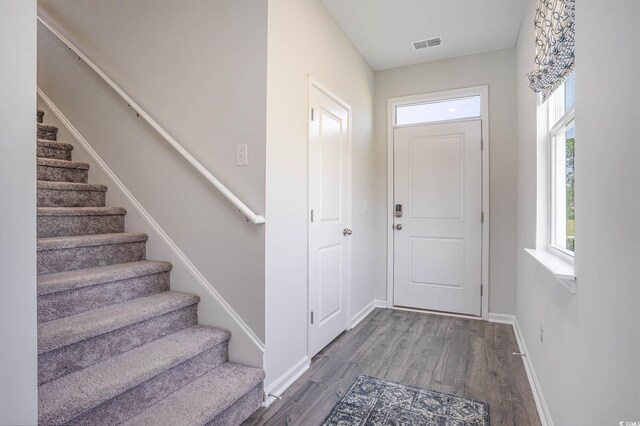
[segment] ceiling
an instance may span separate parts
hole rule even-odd
[[[375,70],[379,70],[511,47],[515,44],[526,0],[320,0],[356,47]],[[443,41],[442,46],[416,51],[412,49],[411,41],[430,38],[442,35]]]

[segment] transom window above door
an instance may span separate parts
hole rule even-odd
[[[479,118],[481,115],[481,96],[471,96],[458,98],[426,102],[396,106],[395,115],[395,122],[396,126],[439,122],[472,118]]]

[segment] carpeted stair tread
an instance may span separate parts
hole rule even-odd
[[[55,126],[50,126],[46,124],[38,123],[37,126],[37,139],[46,139],[52,141],[58,140],[58,128]]]
[[[124,208],[114,207],[39,207],[37,210],[37,234],[38,238],[90,235],[120,233],[125,232],[125,216],[127,212]]]
[[[37,181],[37,189],[59,190],[80,191],[106,192],[107,188],[105,185],[99,184],[77,183],[71,182],[63,182],[41,181]]]
[[[37,251],[53,250],[108,245],[123,244],[141,242],[146,242],[148,238],[147,234],[141,233],[113,233],[109,234],[103,234],[59,237],[37,238]]]
[[[54,141],[42,139],[37,139],[37,145],[40,146],[48,148],[64,150],[72,151],[74,148],[72,144],[67,143],[58,141]]]
[[[142,261],[134,262],[70,271],[42,275],[38,276],[38,295],[44,295],[86,287],[133,278],[169,271],[172,269],[172,264],[168,262],[162,262],[156,261],[144,260]]]
[[[50,158],[50,157],[45,156],[43,157],[37,157],[37,180],[42,181],[67,182],[84,183],[88,183],[88,175],[89,165],[86,163],[77,162],[65,159]]]
[[[39,391],[39,424],[62,424],[87,411],[163,373],[205,351],[229,339],[230,333],[224,330],[196,325],[174,333],[108,359],[85,369],[72,373],[40,386]]]
[[[59,129],[55,126],[41,123],[37,123],[38,130],[39,129],[40,129],[52,131],[56,131]]]
[[[119,207],[37,207],[37,216],[98,216],[121,215],[126,215],[127,213],[126,209]]]
[[[71,161],[72,157],[73,145],[66,143],[60,142],[41,139],[37,139],[37,145],[36,158],[47,158]]]
[[[198,303],[200,298],[195,295],[168,291],[149,296],[135,299],[125,302],[42,323],[38,324],[38,353],[40,354],[100,335],[134,324]]]
[[[66,160],[53,159],[47,158],[37,158],[37,165],[43,167],[51,167],[72,169],[85,170],[89,170],[89,164],[85,163]]]
[[[65,182],[48,181],[40,180],[37,183],[37,206],[42,207],[82,207],[93,206],[100,207],[105,206],[107,186],[96,184]]]
[[[244,395],[264,380],[264,372],[259,369],[248,367],[238,364],[228,362],[209,373],[195,380],[122,424],[128,426],[159,425],[188,426],[205,425],[219,414],[232,405]]]

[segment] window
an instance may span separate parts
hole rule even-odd
[[[481,96],[462,97],[461,98],[427,102],[405,105],[396,106],[396,125],[404,125],[417,124],[471,118],[477,118],[481,116]]]
[[[575,249],[575,209],[574,205],[575,167],[575,134],[576,130],[575,119],[575,72],[568,76],[565,82],[548,99],[549,118],[550,163],[550,245],[555,248],[572,256]]]

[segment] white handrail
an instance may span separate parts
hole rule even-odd
[[[51,25],[45,21],[42,17],[38,16],[39,21],[81,59],[127,102],[129,106],[153,128],[206,179],[230,201],[234,204],[247,219],[247,221],[257,224],[265,224],[265,217],[257,215],[211,173],[149,115],[121,88],[103,71],[73,43]]]

